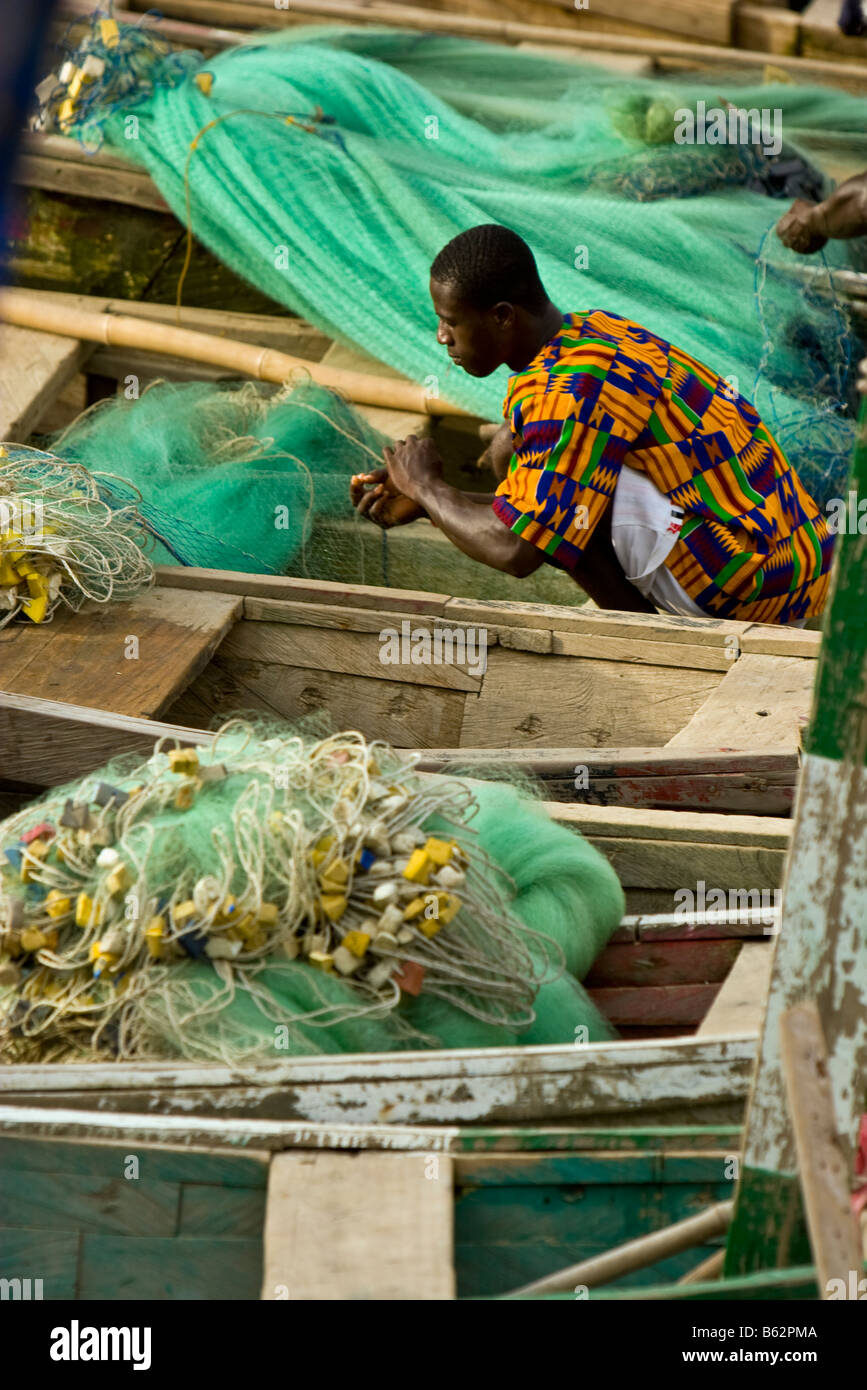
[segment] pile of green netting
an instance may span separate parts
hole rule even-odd
[[[198,238],[238,274],[342,341],[353,343],[470,410],[493,419],[499,415],[506,373],[478,381],[449,366],[439,346],[427,288],[430,262],[451,236],[477,223],[501,222],[523,235],[535,252],[545,286],[564,312],[603,307],[628,316],[706,362],[752,400],[820,501],[840,488],[851,447],[850,326],[834,297],[805,294],[799,264],[768,234],[785,205],[762,190],[763,154],[754,146],[674,143],[675,112],[705,104],[781,112],[784,152],[816,164],[836,149],[867,158],[867,100],[835,90],[781,83],[745,84],[736,77],[618,76],[590,64],[466,40],[398,31],[305,27],[254,38],[203,63],[200,54],[162,52],[154,41],[152,66],[144,80],[141,31],[121,25],[119,42],[87,41],[106,66],[103,77],[87,86],[62,128],[92,146],[102,141],[145,165],[176,214]],[[829,246],[827,263],[844,265],[847,247]],[[134,82],[123,45],[137,43]]]
[[[611,1036],[579,982],[623,916],[623,892],[608,862],[578,835],[550,820],[543,807],[512,786],[416,773],[412,761],[351,731],[315,741],[275,722],[255,726],[236,719],[196,749],[161,739],[148,760],[130,754],[92,775],[50,792],[0,825],[0,1056],[7,1061],[169,1058],[214,1059],[229,1064],[307,1053],[588,1041]]]
[[[341,540],[320,536],[315,559],[307,552],[315,524],[319,519],[357,521],[349,496],[350,475],[381,466],[385,438],[337,394],[306,380],[277,391],[251,382],[236,387],[206,383],[155,382],[135,400],[117,396],[93,406],[50,442],[53,451],[95,473],[111,473],[101,492],[116,505],[133,504],[153,539],[154,561],[232,570],[336,577],[336,559],[328,550]]]

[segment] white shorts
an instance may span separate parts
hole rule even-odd
[[[626,577],[646,598],[662,611],[687,616],[708,616],[685,591],[664,563],[678,539],[684,516],[646,475],[624,464],[614,492],[611,531],[613,548]]]
[[[688,595],[664,563],[678,539],[683,521],[683,511],[674,506],[646,475],[624,464],[614,492],[611,531],[613,548],[626,577],[646,598],[662,611],[678,615],[704,617],[712,616]],[[804,618],[787,626],[803,629],[806,622]]]

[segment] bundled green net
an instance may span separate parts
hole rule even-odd
[[[381,466],[384,438],[335,393],[306,380],[277,391],[251,383],[236,387],[199,383],[156,382],[134,401],[117,396],[92,408],[51,441],[52,448],[76,465],[114,475],[105,491],[119,505],[132,498],[154,540],[155,561],[250,572],[305,574],[324,567],[322,578],[332,577],[338,561],[327,553],[340,540],[320,541],[317,562],[308,551],[316,520],[355,522],[349,495],[350,475]]]
[[[604,857],[513,787],[417,774],[409,761],[353,732],[313,741],[277,723],[257,727],[233,720],[204,748],[183,748],[163,739],[147,761],[131,755],[74,784],[55,790],[0,825],[0,1053],[6,1061],[100,1058],[204,1058],[231,1064],[304,1053],[586,1041],[611,1035],[578,982],[621,919],[624,894]]]
[[[805,296],[802,281],[767,235],[781,213],[763,155],[754,148],[671,143],[674,114],[702,102],[781,111],[785,149],[813,165],[838,147],[867,156],[867,100],[835,91],[782,84],[749,85],[725,76],[697,79],[618,77],[590,65],[469,41],[421,34],[316,27],[255,38],[202,64],[197,54],[154,54],[146,78],[140,61],[130,78],[121,48],[103,47],[105,73],[61,126],[92,145],[101,141],[146,165],[172,209],[230,268],[343,342],[356,344],[445,397],[492,420],[499,415],[506,373],[476,381],[445,362],[427,292],[429,264],[446,241],[468,226],[493,221],[512,227],[530,243],[551,296],[565,312],[603,307],[633,318],[710,365],[754,401],[812,490],[820,499],[840,489],[850,445],[850,325],[834,298]],[[828,263],[843,264],[846,248],[828,249]]]

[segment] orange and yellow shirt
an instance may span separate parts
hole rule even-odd
[[[827,596],[833,539],[824,518],[751,403],[704,364],[630,320],[600,309],[566,316],[562,327],[524,370],[511,376],[503,409],[515,435],[515,453],[492,505],[500,520],[567,570],[575,569],[597,523],[612,499],[623,464],[642,471],[685,514],[680,533],[665,563],[687,594],[710,616],[789,624],[821,612]]]

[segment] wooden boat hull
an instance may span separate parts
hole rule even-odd
[[[687,877],[736,893],[747,882],[772,895],[780,880],[790,826],[785,819],[550,801],[551,814],[582,830],[615,864],[633,910],[587,979],[594,998],[632,1041],[590,1045],[302,1058],[251,1071],[185,1063],[4,1066],[0,1124],[0,1278],[43,1269],[53,1297],[200,1298],[321,1297],[397,1297],[392,1285],[373,1288],[369,1269],[380,1265],[362,1229],[351,1252],[342,1247],[334,1214],[353,1203],[359,1169],[346,1170],[347,1150],[359,1151],[377,1188],[413,1218],[412,1284],[394,1212],[385,1223],[382,1268],[401,1282],[401,1297],[491,1297],[726,1197],[755,1054],[774,927],[761,911],[709,923],[698,912],[638,917],[633,911],[666,908]],[[333,676],[359,681],[352,708],[362,718],[383,679],[375,668],[383,592],[336,593],[287,581],[292,599],[244,594],[250,577],[229,575],[222,590],[157,589],[148,627],[141,608],[75,617],[75,637],[86,658],[53,667],[89,699],[150,700],[154,709],[215,697],[207,660],[242,622],[272,624],[293,655],[308,651],[304,677],[330,692]],[[165,732],[185,742],[207,742],[206,731],[13,693],[0,696],[0,727],[8,803],[85,772],[125,749],[147,750]],[[534,614],[503,604],[493,651],[540,664],[539,699],[554,688],[549,668],[561,661],[580,680],[581,656],[553,651],[558,627],[528,625]],[[55,634],[16,628],[6,669],[51,670],[50,643],[74,641],[61,624]],[[586,614],[592,630],[574,635],[595,647],[590,666],[612,665],[611,642],[631,649],[629,615]],[[317,1242],[326,1262],[304,1256],[296,1238],[298,1200],[317,1213],[314,1188],[332,1214],[328,1237],[319,1215]],[[448,597],[387,593],[421,625],[452,620]],[[367,650],[366,675],[327,671],[325,649],[314,642],[325,609],[332,653],[346,637],[356,666]],[[693,1252],[638,1275],[624,1290],[683,1275],[704,1252]],[[662,624],[666,635],[634,639],[639,656],[653,645],[687,648],[698,630]],[[121,666],[116,636],[139,631],[141,669]],[[543,651],[498,645],[502,631],[543,636]],[[136,1155],[149,1184],[133,1189],[121,1165]],[[173,623],[159,627],[160,595],[173,593]],[[435,684],[434,693],[479,698],[479,690]],[[419,1165],[437,1161],[439,1182],[419,1183]],[[641,660],[626,663],[624,690],[648,668]],[[706,665],[692,669],[721,684],[732,674]],[[683,663],[662,668],[671,687],[683,676]],[[28,1183],[27,1228],[18,1225],[24,1182]],[[571,610],[547,610],[538,621],[567,621]],[[478,757],[478,750],[455,748],[448,759]],[[272,689],[292,688],[279,669]],[[183,628],[184,604],[197,628]],[[782,659],[811,668],[809,656]],[[256,626],[237,641],[261,638]]]
[[[266,1300],[495,1298],[566,1265],[683,1219],[731,1195],[731,1173],[740,1133],[726,1127],[569,1130],[530,1127],[494,1130],[345,1126],[339,1132],[249,1120],[242,1135],[228,1120],[172,1122],[157,1116],[115,1116],[3,1107],[0,1118],[0,1279],[20,1278],[23,1271],[41,1271],[38,1295],[46,1299]],[[722,1296],[719,1284],[677,1284],[704,1258],[722,1248],[721,1236],[588,1293],[592,1299],[713,1299]],[[810,1266],[725,1282],[725,1298],[816,1298],[815,1271]],[[379,1193],[375,1222],[357,1199],[359,1185]]]

